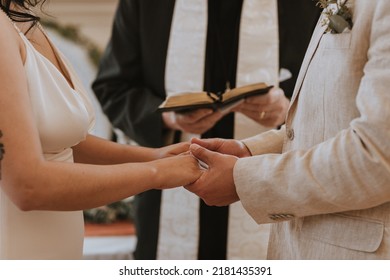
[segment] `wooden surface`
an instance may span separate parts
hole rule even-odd
[[[98,236],[120,236],[135,235],[135,229],[133,224],[128,221],[121,221],[110,224],[96,224],[86,223],[85,226],[85,236],[87,237]]]

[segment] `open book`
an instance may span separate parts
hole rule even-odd
[[[256,83],[228,90],[223,93],[197,92],[196,93],[192,92],[179,93],[179,94],[170,96],[159,106],[158,111],[162,112],[167,111],[176,111],[183,112],[203,108],[210,108],[214,110],[218,109],[222,110],[228,106],[235,104],[240,101],[247,97],[264,94],[265,94],[273,87],[263,83]]]

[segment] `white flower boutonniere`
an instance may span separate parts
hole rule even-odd
[[[353,24],[352,21],[352,15],[349,9],[346,4],[348,0],[319,0],[316,5],[320,6],[323,10],[324,18],[321,24],[329,26],[325,32],[338,33],[342,33],[348,30],[352,29]]]

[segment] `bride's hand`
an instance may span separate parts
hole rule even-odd
[[[147,163],[152,165],[154,170],[154,177],[149,179],[153,180],[153,186],[157,186],[156,189],[164,189],[187,185],[194,182],[202,175],[203,171],[200,167],[197,159],[188,153],[180,155],[166,158],[154,161]]]
[[[174,144],[159,148],[155,149],[155,154],[156,152],[155,159],[161,159],[167,157],[169,157],[185,153],[189,151],[190,142],[182,142],[180,143]]]

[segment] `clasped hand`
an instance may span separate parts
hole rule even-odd
[[[211,139],[201,139],[193,138],[189,144],[184,142],[157,149],[155,149],[160,157],[166,157],[171,158],[171,168],[164,173],[164,176],[168,176],[171,180],[180,181],[188,191],[192,192],[201,198],[207,205],[214,206],[222,206],[231,204],[239,200],[235,187],[233,172],[234,167],[238,159],[251,156],[250,152],[244,144],[238,140],[230,140],[217,138]],[[174,160],[179,157],[181,157],[181,160]],[[161,186],[162,190],[166,187]]]
[[[250,152],[243,143],[237,140],[213,139],[198,139],[194,138],[190,147],[190,153],[207,166],[203,171],[202,175],[194,182],[184,187],[202,198],[207,205],[214,206],[226,206],[239,200],[234,183],[233,170],[238,158],[250,156]]]

